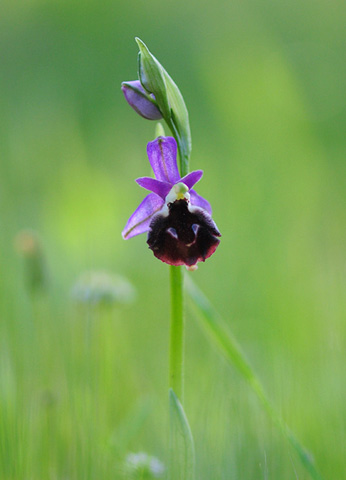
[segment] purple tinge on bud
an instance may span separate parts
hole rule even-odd
[[[121,88],[124,94],[125,98],[128,103],[138,114],[147,119],[152,120],[157,120],[162,119],[162,115],[156,104],[155,99],[153,95],[146,92],[142,86],[139,80],[133,81],[123,82]]]

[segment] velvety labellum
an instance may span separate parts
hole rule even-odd
[[[161,211],[154,215],[150,224],[147,242],[154,255],[162,261],[171,265],[183,265],[192,266],[200,261],[204,261],[214,253],[220,241],[219,238],[221,235],[209,214],[202,209],[198,207],[191,206],[186,199],[181,199],[169,204]]]

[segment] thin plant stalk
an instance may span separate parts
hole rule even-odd
[[[170,266],[171,298],[171,314],[170,337],[169,370],[169,386],[174,392],[179,399],[182,404],[184,389],[183,383],[184,379],[184,313],[183,300],[183,274],[182,267]]]
[[[188,163],[189,165],[189,159],[184,155],[183,150],[179,136],[179,135],[175,126],[173,122],[171,120],[166,122],[171,132],[177,143],[178,150],[179,154],[179,158],[180,164],[179,162],[180,169],[179,167],[181,178],[189,173]]]
[[[184,319],[184,297],[183,293],[184,285],[184,273],[181,266],[170,266],[171,311],[170,334],[169,359],[169,390],[171,388],[183,406],[184,384],[184,330],[185,326]],[[166,122],[176,140],[179,154],[180,164],[180,173],[182,177],[188,173],[188,163],[185,161],[185,168],[183,167],[182,156],[182,149],[178,135],[177,135],[172,122]],[[164,128],[161,123],[158,123],[156,127],[156,136],[165,136]]]
[[[183,407],[184,397],[184,331],[185,327],[184,308],[184,274],[183,267],[179,266],[170,266],[171,310],[170,338],[169,359],[169,409],[170,413],[169,454],[169,465],[168,480],[195,480],[195,450],[193,438],[186,414]],[[188,173],[188,159],[183,160],[182,154],[183,150],[180,141],[179,136],[172,130],[177,142],[180,160],[180,173],[182,177]]]

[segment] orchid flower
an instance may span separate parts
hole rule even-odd
[[[155,178],[145,177],[139,178],[135,181],[142,187],[150,191],[129,219],[122,233],[124,240],[140,234],[148,233],[147,243],[157,258],[170,265],[183,265],[194,269],[198,261],[204,261],[213,254],[219,243],[220,232],[211,217],[211,207],[208,201],[196,193],[192,187],[200,180],[203,174],[203,170],[197,170],[190,173],[181,178],[177,166],[177,145],[174,137],[159,137],[148,143],[147,150],[149,161],[154,172]]]

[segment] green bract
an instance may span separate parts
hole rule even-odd
[[[180,169],[181,175],[185,175],[188,171],[188,163],[191,152],[191,137],[188,113],[184,100],[178,87],[166,71],[158,61],[151,53],[145,44],[138,38],[135,39],[139,47],[138,68],[139,79],[143,87],[150,93],[154,95],[158,106],[164,118],[176,139],[178,145],[180,157]]]
[[[138,38],[135,38],[139,47],[138,64],[138,71],[139,79],[143,87],[150,93],[154,94],[158,105],[163,116],[166,119],[171,117],[171,113],[167,95],[167,91],[162,67],[153,55],[149,51],[145,44]]]

